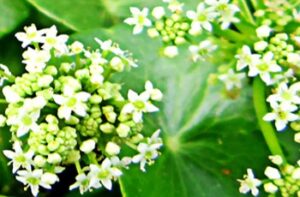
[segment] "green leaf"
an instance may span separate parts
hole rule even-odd
[[[28,17],[29,13],[29,9],[26,4],[23,0],[0,0],[0,14],[1,12],[0,21],[0,38],[7,34],[11,32],[23,21]]]
[[[115,20],[114,16],[107,12],[107,10],[101,0],[87,0],[89,1],[81,0],[26,0],[31,4],[38,10],[52,19],[58,22],[75,31],[84,30],[90,28],[102,27],[103,25],[107,25],[111,24]]]
[[[94,46],[93,37],[109,38],[120,43],[122,47],[132,52],[139,61],[140,67],[116,78],[130,88],[142,90],[145,80],[150,80],[164,92],[164,99],[160,106],[161,111],[155,115],[146,116],[146,131],[152,132],[159,128],[163,130],[164,146],[161,156],[152,167],[147,167],[147,173],[142,173],[137,166],[126,172],[120,182],[123,195],[130,197],[178,196],[182,197],[189,196],[199,196],[212,197],[219,196],[226,197],[239,196],[237,179],[242,177],[248,167],[261,174],[266,165],[268,152],[256,124],[249,88],[244,88],[241,97],[236,100],[230,100],[224,97],[221,86],[209,84],[207,80],[210,74],[215,72],[217,67],[208,63],[193,64],[186,49],[181,51],[180,56],[171,60],[163,58],[157,52],[159,47],[158,43],[143,36],[131,36],[131,28],[120,26],[107,31],[101,29],[80,34],[72,37]]]

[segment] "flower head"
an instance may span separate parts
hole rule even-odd
[[[138,34],[142,32],[145,25],[146,26],[151,26],[151,21],[147,18],[149,10],[148,8],[144,8],[141,10],[135,7],[131,7],[130,10],[133,16],[130,18],[125,19],[125,21],[124,22],[130,25],[134,25],[135,26],[133,32],[133,34]]]
[[[251,191],[252,195],[257,196],[259,194],[259,190],[256,188],[261,185],[262,182],[258,179],[255,178],[253,173],[251,169],[247,169],[247,175],[244,175],[244,179],[242,180],[238,180],[240,183],[240,187],[239,189],[240,193],[241,193],[245,194]]]

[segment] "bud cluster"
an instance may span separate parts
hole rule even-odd
[[[155,112],[159,110],[153,103],[162,99],[162,94],[159,89],[154,88],[150,81],[145,82],[145,90],[139,94],[132,90],[125,96],[121,93],[123,86],[109,79],[112,74],[124,71],[125,69],[138,66],[129,53],[120,49],[118,45],[109,40],[103,41],[95,38],[100,48],[93,50],[88,48],[78,41],[68,44],[68,35],[57,35],[56,26],[38,31],[34,24],[25,28],[25,32],[16,33],[16,38],[22,42],[22,47],[26,49],[23,55],[23,62],[27,72],[20,76],[12,76],[5,66],[1,65],[2,70],[0,73],[4,82],[6,80],[3,94],[8,105],[4,115],[0,116],[1,126],[8,125],[12,134],[13,150],[5,150],[4,153],[11,161],[16,178],[25,185],[25,189],[30,188],[33,195],[37,195],[40,187],[51,189],[52,185],[59,181],[59,175],[68,165],[75,164],[78,174],[75,182],[69,189],[80,187],[80,193],[99,188],[103,186],[108,189],[112,189],[112,182],[122,175],[122,168],[128,168],[130,163],[139,163],[141,170],[145,171],[145,164],[153,164],[159,154],[158,150],[162,145],[162,141],[159,136],[160,130],[156,131],[150,138],[143,135],[143,114]],[[125,150],[129,148],[133,149],[130,154]]]

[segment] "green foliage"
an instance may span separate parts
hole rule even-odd
[[[0,14],[1,12],[0,21],[0,38],[14,30],[14,29],[28,17],[29,13],[29,9],[26,3],[22,0],[0,0]]]

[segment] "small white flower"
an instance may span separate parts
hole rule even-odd
[[[91,190],[90,185],[91,177],[86,175],[85,173],[81,173],[76,176],[76,182],[69,187],[69,190],[72,190],[79,187],[80,193],[82,194],[89,190],[90,192]]]
[[[71,51],[73,54],[77,54],[83,52],[84,50],[84,46],[81,42],[77,41],[73,42],[70,46]]]
[[[68,50],[68,49],[66,45],[67,39],[68,41],[68,36],[66,35],[58,35],[57,37],[57,30],[56,26],[53,25],[53,26],[49,28],[44,30],[46,33],[45,37],[43,37],[43,41],[44,45],[41,47],[44,49],[49,50],[52,48],[56,49],[59,53],[60,54],[66,53]]]
[[[283,69],[278,65],[277,64],[273,57],[274,57],[273,53],[271,52],[267,52],[259,62],[254,65],[250,67],[249,66],[249,71],[248,76],[253,77],[259,75],[264,82],[268,85],[271,85],[272,81],[270,73],[279,72]]]
[[[269,37],[271,32],[272,32],[272,29],[267,25],[263,25],[261,26],[256,29],[256,33],[259,38],[265,38]]]
[[[237,88],[241,88],[242,84],[241,82],[245,77],[245,73],[236,73],[232,70],[234,69],[229,69],[227,73],[223,74],[218,76],[219,80],[223,81],[225,85],[227,90],[231,90],[236,87]]]
[[[97,38],[95,38],[95,40],[100,46],[101,50],[105,51],[110,50],[112,49],[112,45],[113,45],[112,41],[110,40],[103,41]]]
[[[298,109],[297,106],[293,105],[289,105],[284,103],[279,104],[275,102],[276,103],[271,103],[271,106],[273,110],[272,112],[266,114],[263,118],[266,121],[275,121],[275,124],[277,131],[281,131],[285,128],[288,123],[299,119],[299,116],[291,112],[297,111],[296,110]]]
[[[259,194],[259,190],[256,188],[261,185],[261,181],[260,180],[255,178],[253,173],[252,170],[253,169],[247,169],[247,175],[244,175],[244,180],[238,180],[240,183],[240,187],[239,189],[240,193],[246,194],[247,193],[251,191],[252,195],[257,196]]]
[[[18,171],[16,179],[21,182],[28,187],[30,187],[33,196],[37,196],[39,191],[39,186],[41,186],[47,189],[51,189],[51,187],[48,183],[44,183],[41,178],[42,178],[43,174],[43,170],[39,169],[35,169],[34,171],[28,170],[27,171],[25,170]]]
[[[168,46],[164,48],[163,53],[166,57],[172,58],[178,55],[178,47],[176,46]]]
[[[300,91],[300,82],[299,82],[292,84],[289,88],[288,85],[284,82],[283,82],[279,84],[277,90],[276,88],[276,93],[275,93],[271,95],[267,98],[267,101],[271,103],[278,102],[280,102],[288,104],[300,104],[300,98],[298,94]]]
[[[203,3],[199,3],[197,7],[197,12],[191,10],[186,12],[187,17],[192,20],[190,32],[191,35],[196,35],[198,34],[204,29],[210,32],[212,31],[212,25],[211,23],[213,20],[217,15],[218,14],[211,9],[206,8],[205,4],[202,2]]]
[[[101,187],[101,184],[106,188],[110,190],[112,189],[112,180],[117,178],[121,176],[123,172],[116,167],[113,167],[111,161],[107,158],[102,162],[101,166],[100,166],[93,164],[90,165],[90,171],[89,175],[91,178],[91,183],[92,187],[98,188]]]
[[[160,137],[159,139],[160,130],[158,130],[151,136],[152,137],[147,139],[147,143],[141,142],[137,147],[138,152],[139,150],[139,154],[135,155],[132,159],[132,162],[135,163],[140,163],[140,168],[144,173],[145,171],[145,166],[147,162],[150,165],[154,163],[154,159],[156,159],[157,158],[159,154],[158,149],[162,146],[162,142]]]
[[[287,56],[287,62],[296,66],[296,67],[300,67],[300,54],[296,53],[288,53]]]
[[[268,166],[265,170],[264,174],[270,179],[280,179],[281,177],[279,170],[273,167]]]
[[[142,122],[142,118],[143,112],[155,112],[159,110],[159,109],[150,102],[149,101],[150,96],[148,92],[144,92],[139,95],[135,92],[131,90],[129,90],[128,93],[128,97],[129,103],[125,104],[125,105],[122,109],[121,113],[130,114],[134,115],[133,116],[133,120],[137,123]]]
[[[31,150],[27,151],[28,152],[23,152],[20,142],[16,141],[13,145],[14,152],[10,150],[4,150],[3,152],[5,156],[12,160],[8,163],[11,164],[12,162],[13,166],[13,173],[15,173],[20,167],[24,168],[28,170],[31,169],[32,158],[34,154],[35,153]]]
[[[90,140],[86,140],[83,142],[82,143],[80,147],[80,150],[85,153],[87,154],[94,150],[96,146],[96,143],[94,139],[88,139]]]
[[[59,109],[58,110],[58,116],[59,118],[63,118],[67,120],[69,120],[71,116],[72,111],[76,113],[78,115],[82,117],[84,117],[86,114],[87,107],[86,103],[90,97],[91,96],[89,93],[85,92],[78,92],[80,93],[75,93],[72,95],[53,95],[53,98],[56,103],[60,105]]]
[[[47,185],[52,185],[57,182],[59,181],[59,179],[57,175],[49,172],[44,173],[41,177],[41,181],[44,183],[49,184]]]
[[[165,11],[163,7],[161,6],[157,6],[159,7],[155,7],[152,11],[151,13],[154,18],[158,20],[159,20],[165,15]]]
[[[235,5],[231,3],[229,3],[229,0],[206,0],[205,3],[212,6],[219,14],[220,15],[219,22],[221,22],[221,28],[223,29],[227,29],[231,23],[235,23],[239,22],[239,20],[236,16],[235,18],[235,13],[239,11],[239,8]]]
[[[205,60],[210,54],[212,52],[215,50],[216,50],[217,46],[213,44],[210,40],[204,40],[206,41],[202,41],[197,45],[191,45],[189,48],[189,50],[192,54],[192,60],[195,62],[199,60],[205,61]]]
[[[15,35],[18,40],[22,42],[22,47],[24,48],[29,45],[33,43],[41,43],[43,41],[42,34],[43,36],[43,32],[37,30],[35,25],[33,23],[31,26],[27,27],[24,28],[25,32],[20,32]]]
[[[147,18],[149,10],[148,8],[144,8],[141,10],[135,7],[131,7],[130,10],[133,16],[133,17],[125,19],[125,21],[124,22],[130,25],[134,25],[135,26],[133,30],[133,34],[138,34],[142,32],[145,25],[146,26],[148,27],[151,26],[151,21]]]
[[[238,59],[237,66],[237,70],[239,71],[243,69],[248,66],[251,67],[259,62],[260,56],[261,55],[256,54],[252,54],[250,49],[249,46],[245,45],[244,45],[240,51],[235,57]]]
[[[153,88],[153,84],[149,81],[146,81],[145,86],[146,93],[147,91],[150,95],[150,98],[153,100],[157,101],[161,101],[163,96],[162,92],[158,89],[157,88]]]
[[[84,55],[91,60],[93,66],[94,65],[102,65],[107,63],[107,60],[106,59],[102,57],[102,55],[99,50],[97,50],[92,52],[88,51],[85,51]]]
[[[33,73],[38,72],[42,72],[45,67],[46,67],[46,63],[50,60],[51,56],[49,52],[50,51],[43,50],[33,49],[29,47],[23,54],[24,61],[23,59],[22,63],[26,64],[26,66],[25,68],[28,72]]]

